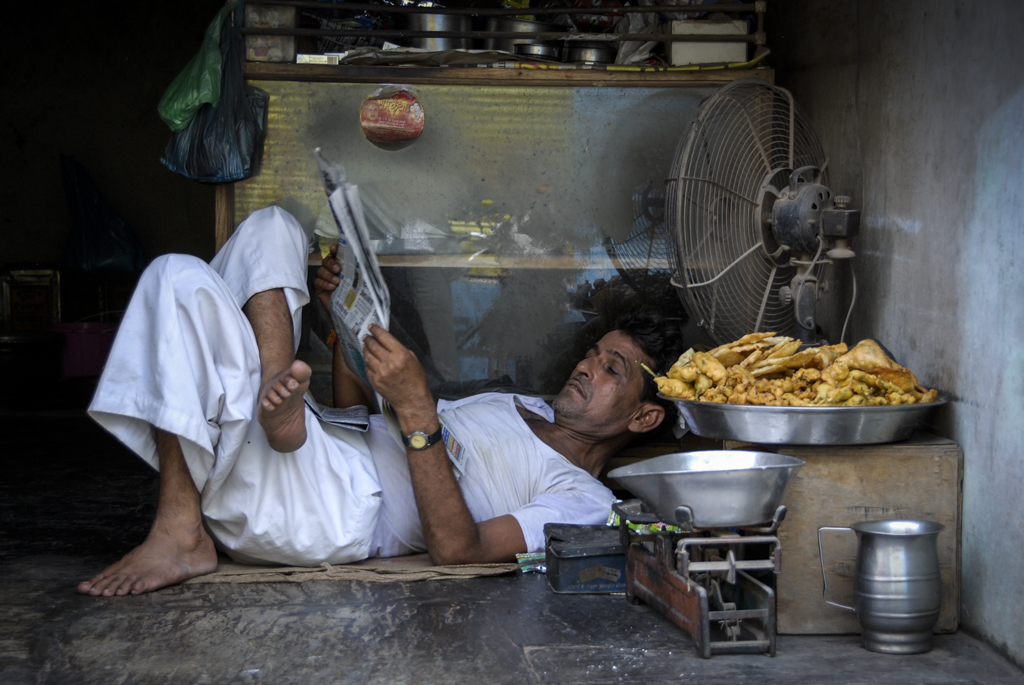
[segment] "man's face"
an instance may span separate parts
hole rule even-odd
[[[552,404],[556,414],[556,422],[572,425],[585,432],[614,435],[625,431],[633,416],[641,406],[640,397],[643,387],[643,370],[638,361],[650,366],[654,363],[626,333],[616,330],[604,336],[577,365],[570,377]]]

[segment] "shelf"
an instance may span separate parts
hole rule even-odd
[[[618,87],[669,87],[720,86],[742,78],[759,78],[774,84],[774,71],[769,68],[706,70],[696,71],[660,71],[653,68],[642,71],[609,71],[602,69],[568,69],[447,66],[432,67],[412,66],[388,66],[322,65],[256,62],[246,62],[245,77],[253,80],[358,83],[402,83],[422,85],[540,86],[587,87],[613,86]]]
[[[492,255],[480,255],[472,259],[466,255],[377,255],[378,262],[383,267],[398,267],[415,268],[419,267],[438,268],[493,269],[557,269],[568,270],[613,269],[625,268],[620,260],[607,257],[587,258],[580,258],[568,256],[496,257]],[[648,268],[659,269],[668,269],[672,267],[667,260],[652,260]],[[322,260],[315,253],[310,255],[308,262],[310,266],[319,266]]]

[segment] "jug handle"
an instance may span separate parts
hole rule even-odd
[[[823,580],[823,600],[828,604],[841,608],[853,611],[856,611],[854,607],[841,604],[827,599],[827,579],[825,571],[825,562],[821,540],[821,530],[840,530],[853,531],[848,527],[841,527],[823,526],[818,528],[818,533],[817,531],[819,550],[819,557],[821,560],[821,564]]]

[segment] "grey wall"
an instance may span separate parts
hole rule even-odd
[[[223,0],[177,0],[172,3],[142,3],[129,0],[108,0],[96,3],[58,0],[47,4],[7,3],[4,9],[4,36],[0,51],[0,263],[60,262],[70,223],[60,176],[58,153],[75,155],[119,214],[136,229],[148,260],[164,252],[186,252],[208,258],[213,255],[214,189],[186,180],[163,167],[158,161],[171,134],[155,111],[162,92],[198,49],[205,29]]]
[[[963,502],[962,625],[1003,649],[1019,663],[1024,663],[1023,596],[1019,591],[1024,563],[1024,345],[1024,73],[1019,64],[1020,31],[1024,28],[1024,2],[777,0],[770,3],[769,40],[780,85],[790,88],[813,121],[830,156],[833,189],[853,195],[855,205],[863,206],[862,233],[856,245],[860,293],[852,324],[852,339],[877,336],[928,385],[948,391],[954,399],[938,416],[938,429],[959,443],[965,455]]]

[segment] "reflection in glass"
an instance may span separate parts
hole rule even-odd
[[[311,151],[316,147],[345,167],[349,180],[359,185],[367,222],[395,303],[394,317],[403,335],[424,358],[433,384],[444,395],[492,385],[513,386],[545,394],[556,393],[575,362],[617,312],[642,302],[660,307],[667,316],[684,317],[669,283],[664,234],[659,232],[661,195],[675,149],[696,106],[713,88],[673,88],[416,86],[411,88],[424,107],[425,127],[420,138],[390,147],[367,141],[359,126],[359,106],[376,88],[367,84],[258,82],[271,96],[269,130],[261,175],[235,186],[235,221],[273,202],[292,212],[310,232],[329,233],[331,222]],[[325,249],[332,240],[320,237],[316,245]]]

